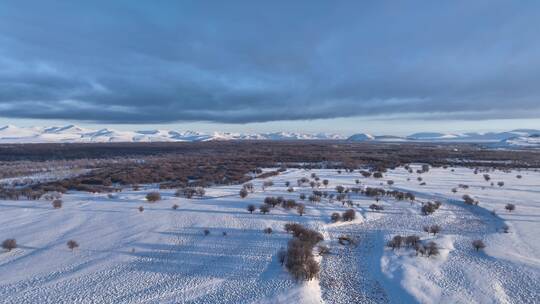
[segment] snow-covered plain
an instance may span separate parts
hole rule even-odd
[[[468,168],[434,168],[421,175],[426,185],[419,185],[416,173],[410,174],[403,167],[385,173],[384,179],[364,178],[358,172],[338,174],[335,170],[313,170],[291,169],[271,179],[275,185],[262,190],[262,180],[254,180],[255,191],[243,200],[237,195],[241,186],[224,186],[208,188],[204,198],[190,199],[174,197],[174,190],[160,190],[163,199],[156,203],[147,203],[144,195],[158,186],[149,185],[137,191],[127,188],[113,195],[71,192],[63,196],[64,206],[55,210],[48,201],[0,201],[0,239],[15,238],[20,246],[9,252],[0,252],[0,302],[9,303],[416,303],[538,303],[540,296],[540,171],[490,172],[494,186]],[[368,207],[374,199],[351,193],[358,216],[353,222],[329,222],[331,213],[349,209],[338,202],[306,203],[306,215],[300,216],[294,211],[276,207],[267,215],[246,212],[247,204],[261,205],[265,196],[282,196],[298,200],[299,193],[311,194],[311,187],[296,187],[294,193],[287,192],[284,183],[289,181],[296,186],[296,180],[314,173],[330,182],[327,190],[323,185],[320,190],[333,192],[336,185],[356,186],[355,179],[359,179],[362,186],[375,186],[415,192],[417,201],[413,203],[386,198],[381,199],[384,211],[371,211]],[[289,222],[299,222],[321,232],[332,253],[321,257],[320,279],[309,282],[295,282],[278,262],[276,252],[292,237],[283,231],[283,225]],[[395,234],[417,234],[424,240],[435,240],[442,249],[438,257],[417,257],[411,249],[391,250],[384,245]],[[431,216],[420,215],[420,201],[442,200],[443,206]],[[422,232],[422,226],[439,223],[443,231],[435,236]],[[356,246],[340,246],[336,238],[347,234],[357,240]],[[460,198],[465,193],[480,201],[479,206],[465,206]],[[483,239],[487,246],[484,251],[476,252],[471,245],[473,239]],[[80,247],[72,252],[65,244],[70,238],[79,242]],[[511,213],[504,210],[505,203],[514,203],[517,209]],[[451,192],[459,184],[468,184],[469,188]],[[263,228],[272,227],[274,234],[263,234]],[[501,231],[505,224],[509,226],[509,234]],[[386,180],[394,180],[394,186],[386,186]],[[207,237],[202,233],[205,228],[211,232]],[[497,186],[497,181],[504,181],[504,187]],[[172,209],[173,204],[179,204],[177,211]]]

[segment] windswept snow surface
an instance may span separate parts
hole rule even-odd
[[[539,193],[540,173],[532,171],[490,172],[494,186],[468,168],[434,169],[420,175],[427,184],[422,187],[417,180],[418,173],[410,174],[402,167],[385,174],[383,179],[364,178],[358,172],[338,174],[335,170],[310,170],[292,169],[272,178],[274,186],[261,190],[263,180],[253,180],[256,191],[243,200],[238,197],[239,186],[210,187],[202,199],[175,198],[173,190],[160,190],[163,200],[152,204],[144,200],[146,193],[157,189],[157,185],[149,185],[138,191],[127,189],[113,195],[72,192],[63,196],[64,207],[54,210],[48,201],[0,201],[0,238],[16,238],[19,246],[10,252],[0,252],[0,302],[7,303],[537,303],[540,296],[540,197]],[[311,187],[295,187],[295,192],[288,193],[284,184],[287,180],[296,186],[296,180],[312,173],[331,181],[327,190],[323,185],[320,190],[332,192],[336,185],[356,186],[355,179],[360,179],[360,186],[378,186],[390,179],[396,182],[391,188],[416,192],[417,201],[413,203],[382,198],[383,211],[371,211],[368,207],[375,200],[351,193],[358,216],[353,222],[330,223],[329,218],[333,212],[343,212],[348,208],[337,202],[306,203],[306,215],[278,207],[266,215],[246,212],[247,204],[261,205],[265,196],[282,196],[299,200],[299,193],[311,193]],[[283,224],[295,221],[322,232],[332,253],[320,258],[321,268],[320,279],[309,282],[295,282],[278,262],[276,252],[286,246],[291,236],[283,232]],[[435,240],[442,249],[438,257],[416,257],[411,249],[389,250],[384,244],[395,234],[418,234],[424,241]],[[444,204],[431,216],[420,215],[420,201],[436,199]],[[422,232],[422,226],[430,224],[441,224],[442,232],[435,236]],[[343,234],[356,239],[356,246],[341,246],[335,239]],[[463,194],[468,194],[479,200],[479,206],[465,206],[460,199]],[[487,246],[484,251],[476,252],[471,245],[473,239],[483,239]],[[70,251],[65,245],[70,238],[79,242],[80,248]],[[505,203],[514,203],[517,209],[511,213],[504,210]],[[468,184],[470,189],[450,192],[459,184]],[[261,231],[269,226],[275,233],[268,235]],[[508,234],[500,230],[505,224],[510,227]],[[180,205],[176,211],[171,208],[174,203]],[[497,186],[497,181],[504,181],[504,187]],[[204,229],[210,230],[210,235],[204,236]],[[144,206],[144,212],[137,211],[139,206]]]

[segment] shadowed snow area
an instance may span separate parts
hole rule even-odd
[[[334,170],[316,170],[290,169],[275,177],[253,180],[255,191],[242,200],[238,195],[241,185],[208,188],[203,198],[190,199],[175,197],[174,190],[159,190],[163,199],[153,204],[145,200],[146,193],[157,189],[157,185],[147,185],[137,191],[127,188],[113,195],[70,192],[63,196],[63,208],[53,209],[49,201],[0,201],[0,238],[16,238],[19,248],[0,253],[0,302],[5,303],[536,303],[540,297],[540,171],[489,172],[494,185],[469,168],[432,168],[422,175],[399,168],[385,173],[383,179],[365,178],[356,171],[338,173]],[[272,208],[269,214],[249,213],[246,209],[249,204],[262,205],[265,196],[281,196],[299,201],[299,193],[312,194],[310,185],[298,187],[296,181],[313,173],[329,182],[329,187],[321,186],[319,190],[334,193],[337,185],[352,187],[374,186],[415,193],[416,201],[412,202],[383,197],[379,203],[385,210],[373,211],[368,208],[375,200],[360,194],[349,193],[358,216],[351,222],[330,223],[330,214],[343,211],[350,208],[337,201],[306,202],[306,213],[300,217],[294,209]],[[283,225],[289,222],[298,222],[323,234],[331,253],[320,258],[321,270],[319,279],[308,282],[296,282],[278,262],[277,251],[286,247],[291,236],[283,231]],[[440,248],[440,255],[433,257],[416,256],[414,250],[405,248],[393,251],[384,245],[396,234],[421,236],[422,241],[436,241]],[[421,201],[442,201],[440,209],[428,217],[420,214]],[[442,231],[436,235],[423,232],[423,226],[439,224]],[[355,239],[356,245],[339,245],[337,237],[347,235]],[[479,201],[479,206],[466,206],[461,198],[465,193]],[[481,238],[487,246],[483,251],[476,252],[470,243]],[[81,246],[72,251],[65,244],[70,239],[76,240]],[[262,191],[262,182],[271,179],[275,184]],[[508,212],[504,208],[507,203],[516,204],[516,211]],[[294,186],[294,192],[287,192],[286,180]],[[262,233],[269,226],[275,233]],[[417,176],[422,176],[425,185],[420,185]],[[458,188],[459,184],[467,184],[469,189]],[[509,226],[509,233],[502,233],[505,225]],[[394,180],[393,186],[387,185],[386,180]],[[211,232],[206,237],[203,232],[206,228]]]

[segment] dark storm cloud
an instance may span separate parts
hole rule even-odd
[[[5,117],[83,120],[114,123],[158,123],[178,121],[207,121],[236,123],[359,116],[404,115],[441,119],[484,119],[540,116],[540,6],[536,2],[494,1],[411,1],[400,3],[379,1],[323,2],[308,1],[268,2],[248,1],[192,2],[94,1],[19,1],[0,3],[0,115]]]

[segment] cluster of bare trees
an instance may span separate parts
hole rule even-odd
[[[391,240],[387,242],[387,246],[393,249],[393,250],[398,249],[399,249],[403,246],[411,247],[413,248],[417,246],[417,245],[420,241],[420,237],[415,235],[411,235],[407,236],[395,235]]]
[[[281,196],[276,197],[266,197],[264,200],[264,204],[259,207],[259,208],[263,214],[270,212],[270,208],[275,208],[276,206],[280,206],[285,209],[289,209],[296,208],[297,212],[301,217],[305,212],[305,205],[301,203],[297,203],[294,199],[286,199]],[[253,213],[257,208],[252,204],[247,206],[248,212]]]
[[[419,255],[428,257],[438,255],[439,253],[439,248],[437,244],[432,241],[425,243],[421,241],[419,236],[415,235],[411,235],[407,236],[395,235],[391,240],[387,242],[387,246],[394,250],[402,248],[402,247],[411,248],[415,250],[417,256]]]
[[[435,235],[441,231],[441,227],[439,225],[433,224],[435,225],[428,226],[424,226],[423,229],[424,232],[433,234],[434,235]]]
[[[18,245],[16,239],[10,238],[11,239],[7,239],[2,242],[2,248],[8,251],[10,251],[16,248],[17,248]],[[73,251],[75,249],[79,247],[79,243],[74,240],[69,240],[66,244],[69,249]]]
[[[292,233],[293,237],[289,242],[286,251],[279,251],[278,256],[282,264],[284,264],[289,272],[298,280],[312,280],[318,276],[320,269],[319,264],[315,261],[313,253],[314,247],[320,242],[324,240],[323,236],[319,232],[306,228],[299,224],[293,223],[289,223],[285,225],[285,232]]]
[[[189,187],[184,187],[180,189],[179,189],[175,192],[175,196],[180,197],[184,197],[190,199],[194,197],[194,196],[203,197],[205,194],[205,189],[202,187],[191,187],[187,186]]]
[[[462,200],[463,199],[465,204],[468,205],[478,205],[479,202],[478,201],[473,199],[470,195],[466,194],[462,196]]]
[[[423,203],[421,209],[421,213],[424,215],[429,215],[433,213],[440,208],[441,204],[441,202],[440,201],[437,201],[433,202],[427,202]]]
[[[382,205],[376,204],[372,204],[368,207],[373,211],[380,211],[384,210],[384,207]]]

